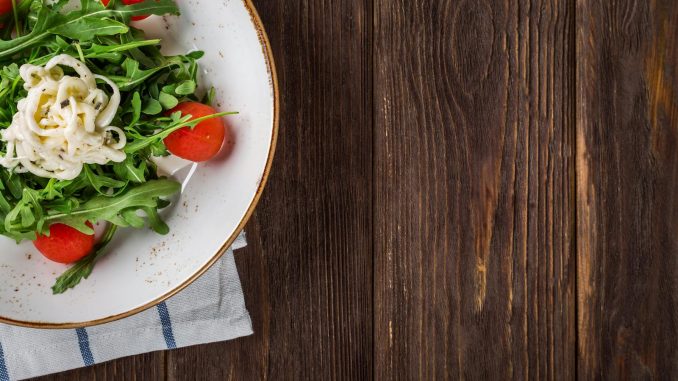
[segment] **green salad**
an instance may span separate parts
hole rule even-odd
[[[180,15],[175,0],[151,0],[132,5],[112,0],[105,6],[98,0],[81,0],[74,8],[72,0],[12,0],[12,10],[0,18],[0,102],[0,234],[19,242],[31,240],[47,258],[74,265],[57,279],[52,289],[54,293],[63,293],[88,277],[118,228],[150,228],[159,234],[167,234],[169,229],[158,212],[169,205],[168,198],[180,192],[181,184],[160,174],[155,159],[172,154],[194,161],[206,161],[220,149],[224,139],[222,116],[230,113],[219,113],[210,107],[215,93],[213,88],[200,96],[197,92],[198,61],[204,54],[198,51],[176,56],[166,56],[161,53],[159,39],[146,39],[143,31],[130,25],[131,19],[149,15]],[[99,222],[107,225],[104,235],[95,244],[93,226]]]

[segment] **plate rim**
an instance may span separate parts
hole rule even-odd
[[[269,151],[263,174],[256,193],[246,212],[234,232],[207,263],[185,281],[168,292],[153,300],[129,311],[103,318],[84,322],[56,323],[38,322],[18,320],[0,316],[0,323],[29,328],[44,329],[62,329],[85,328],[112,322],[135,315],[151,308],[165,301],[183,290],[199,278],[220,259],[244,229],[260,200],[268,180],[276,150],[279,127],[279,87],[276,66],[270,41],[258,12],[251,0],[241,0],[250,16],[252,23],[256,30],[259,42],[263,50],[266,67],[268,74],[273,97],[273,126]]]

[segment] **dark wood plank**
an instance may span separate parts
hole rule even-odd
[[[573,379],[575,344],[575,267],[573,247],[573,211],[574,51],[574,1],[404,0],[375,0],[375,182],[375,362],[377,379]]]
[[[678,219],[678,74],[678,2],[670,0],[624,0],[608,1],[580,0],[578,15],[578,90],[577,167],[579,275],[578,279],[579,373],[581,379],[678,379]]]
[[[291,0],[279,1],[257,0],[256,4],[263,19],[274,49],[281,87],[281,127],[277,153],[267,190],[248,229],[250,246],[237,255],[237,262],[256,331],[255,336],[235,341],[168,353],[169,379],[180,380],[185,378],[250,380],[261,379],[369,379],[372,375],[372,149],[371,66],[371,0]]]

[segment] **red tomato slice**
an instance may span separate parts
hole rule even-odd
[[[12,4],[11,0],[0,0],[0,15],[3,15],[11,11],[12,9]]]
[[[184,159],[196,162],[202,162],[210,160],[217,155],[224,143],[227,133],[223,120],[220,118],[213,118],[202,122],[192,129],[187,127],[176,131],[169,135],[164,141],[165,145],[171,153]],[[193,120],[199,118],[217,113],[217,111],[211,107],[197,102],[184,102],[169,111],[169,114],[179,111],[184,115],[191,115]]]
[[[50,226],[50,236],[39,235],[34,242],[34,246],[47,258],[55,262],[66,264],[74,263],[91,253],[95,244],[95,235],[87,235],[67,225],[61,224],[55,224]],[[92,227],[92,224],[88,222],[87,225]]]
[[[123,0],[123,4],[128,5],[136,4],[144,1],[146,0]],[[132,17],[132,20],[135,21],[143,20],[149,17],[150,16],[147,15],[143,16],[136,16]],[[101,0],[104,5],[107,6],[110,2],[110,0]],[[0,1],[4,1],[2,0],[0,0]]]

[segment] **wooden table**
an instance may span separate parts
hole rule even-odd
[[[266,193],[248,228],[250,246],[236,255],[256,335],[230,342],[133,357],[44,379],[64,380],[199,379],[223,380],[286,379],[471,379],[678,379],[678,1],[665,0],[257,0],[275,52],[281,87],[282,120],[278,154]]]

